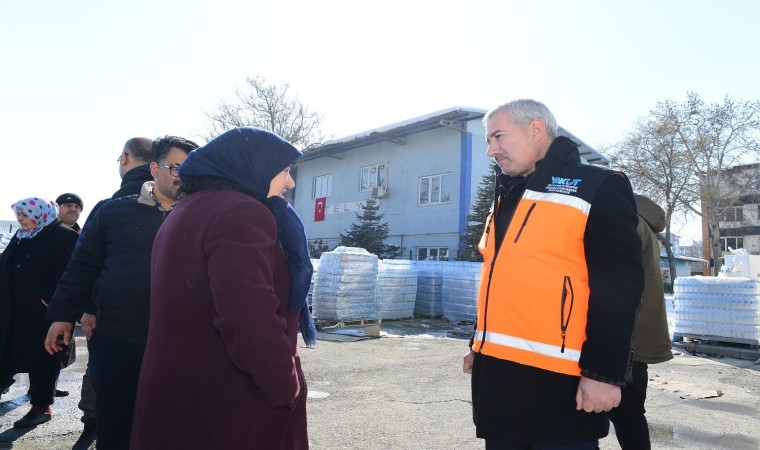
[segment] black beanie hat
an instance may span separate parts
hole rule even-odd
[[[81,198],[77,195],[72,193],[65,193],[56,198],[56,203],[59,205],[66,203],[71,203],[78,204],[83,209],[83,202]]]

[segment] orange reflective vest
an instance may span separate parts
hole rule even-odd
[[[584,235],[592,199],[602,181],[613,172],[577,163],[570,164],[545,158],[531,177],[512,215],[497,255],[493,212],[489,217],[478,248],[484,258],[477,308],[477,321],[472,350],[489,356],[564,374],[580,376],[579,360],[586,333],[588,302],[590,293],[584,245]]]

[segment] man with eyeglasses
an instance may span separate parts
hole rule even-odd
[[[90,298],[97,309],[97,329],[91,331],[89,345],[94,385],[97,391],[96,406],[97,443],[99,448],[128,449],[138,379],[148,331],[150,300],[150,262],[153,242],[159,227],[174,205],[179,184],[175,171],[197,144],[181,137],[166,136],[153,142],[150,169],[153,180],[144,183],[139,194],[111,200],[101,206],[98,212],[86,224],[68,267],[61,279],[49,307],[47,316],[52,322],[44,345],[51,354],[62,350],[71,340],[73,325]]]
[[[126,141],[122,152],[117,161],[119,164],[119,174],[122,179],[120,189],[115,192],[111,198],[118,198],[139,193],[141,187],[145,181],[152,181],[152,176],[150,168],[151,156],[152,140],[144,137],[135,137]]]

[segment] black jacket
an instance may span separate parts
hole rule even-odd
[[[149,164],[145,164],[134,168],[127,172],[122,179],[120,187],[111,197],[100,201],[95,205],[88,216],[85,226],[90,219],[95,216],[97,212],[104,204],[113,199],[139,194],[142,186],[147,181],[154,181],[151,173]]]
[[[12,368],[12,373],[55,370],[59,368],[59,359],[46,353],[43,344],[50,324],[46,318],[46,307],[42,300],[49,303],[59,279],[64,271],[77,241],[78,234],[57,220],[31,238],[19,240],[14,236],[0,258],[0,365]]]
[[[636,233],[637,219],[632,190],[627,178],[619,176],[608,176],[601,184],[592,201],[584,236],[585,255],[588,268],[590,289],[587,334],[596,336],[601,348],[590,348],[590,341],[585,342],[579,363],[584,376],[601,381],[619,384],[630,357],[630,338],[643,285],[640,241]],[[475,353],[472,376],[473,416],[478,437],[509,443],[555,445],[593,441],[608,434],[609,422],[607,414],[593,414],[575,410],[575,399],[579,378]],[[560,136],[552,144],[544,160],[527,180],[500,175],[496,193],[503,196],[496,220],[497,238],[504,236],[504,229],[526,187],[554,173],[545,173],[560,164],[568,167],[581,164],[576,144]],[[587,165],[579,170],[595,170]]]
[[[139,194],[143,184],[148,181],[154,181],[150,169],[150,164],[140,166],[136,167],[127,172],[122,179],[120,189],[115,192],[111,198],[107,198],[100,201],[96,204],[88,216],[85,227],[90,220],[96,216],[96,214],[102,206],[113,199]],[[96,314],[97,309],[91,300],[85,303],[81,312],[86,312],[90,314]]]
[[[149,181],[153,181],[153,177],[150,170],[150,164],[145,164],[134,168],[125,173],[121,182],[120,189],[113,194],[112,199],[120,198],[125,196],[136,195],[140,193],[140,190],[144,182]]]
[[[53,321],[75,322],[80,316],[84,306],[91,298],[97,308],[97,325],[96,332],[119,341],[136,344],[145,344],[147,336],[150,302],[150,267],[152,246],[156,234],[167,213],[155,205],[148,205],[138,201],[139,196],[129,196],[112,200],[103,205],[95,217],[87,221],[68,268],[61,279],[48,312],[48,318]]]

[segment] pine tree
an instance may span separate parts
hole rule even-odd
[[[339,245],[343,246],[364,248],[369,252],[383,258],[389,258],[399,256],[399,246],[387,245],[385,243],[389,233],[389,223],[380,223],[385,215],[379,212],[379,205],[375,199],[368,199],[362,206],[362,214],[356,213],[358,222],[352,224],[345,234],[339,232]]]
[[[329,252],[330,250],[328,245],[323,243],[322,239],[317,239],[312,241],[308,241],[308,249],[310,257],[314,259],[319,259],[322,253]]]
[[[472,207],[471,211],[467,218],[468,222],[466,229],[466,233],[460,241],[462,245],[458,256],[458,260],[469,261],[483,261],[482,255],[478,252],[478,245],[483,233],[486,219],[493,203],[493,193],[495,165],[492,164],[489,169],[482,177],[477,190],[475,202]]]

